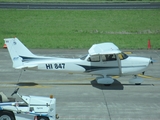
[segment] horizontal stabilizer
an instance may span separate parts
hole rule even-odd
[[[23,65],[25,66],[19,66],[14,68],[17,69],[22,69],[29,68],[33,69],[39,66],[35,65]]]

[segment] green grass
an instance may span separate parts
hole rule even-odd
[[[92,44],[104,42],[112,42],[116,44],[119,48],[124,49],[147,49],[148,38],[151,40],[151,44],[153,49],[160,49],[160,10],[0,10],[0,40],[0,44],[2,47],[4,43],[3,39],[10,37],[18,37],[27,47],[32,48],[65,48],[69,49],[86,48],[90,48]]]

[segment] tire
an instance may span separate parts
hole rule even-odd
[[[2,96],[0,94],[0,103],[4,102],[2,100]]]
[[[2,111],[2,113],[0,113],[0,120],[15,120],[14,114],[11,112],[6,111]]]
[[[49,120],[49,118],[47,117],[41,116],[37,116],[37,120]]]
[[[141,83],[135,83],[135,85],[141,85]]]

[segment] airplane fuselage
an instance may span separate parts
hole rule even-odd
[[[96,78],[98,84],[111,84],[115,81],[109,76],[113,76],[117,75],[119,76],[126,75],[136,75],[145,71],[151,62],[149,58],[128,56],[124,53],[120,51],[118,47],[112,43],[108,42],[106,43],[94,44],[88,51],[88,55],[78,59],[61,58],[53,57],[47,57],[34,55],[33,53],[16,38],[6,38],[8,39],[4,39],[10,54],[11,59],[13,63],[13,68],[18,69],[25,69],[40,70],[58,72],[72,73],[85,74],[95,75],[99,75],[101,76]],[[139,79],[135,79],[131,82],[137,84],[143,83]]]
[[[126,75],[135,74],[141,73],[145,71],[149,65],[150,61],[150,59],[141,57],[127,57],[126,59],[117,61],[118,60],[108,61],[102,61],[102,60],[94,62],[88,61],[87,62],[87,58],[83,60],[81,59],[77,59],[59,58],[52,58],[34,59],[36,60],[32,59],[33,60],[29,62],[25,61],[24,64],[24,65],[31,64],[38,66],[33,69],[39,70],[41,70],[59,72],[74,73],[83,74],[100,75],[109,75],[107,76],[121,75],[119,76]],[[34,68],[30,68],[32,69]]]

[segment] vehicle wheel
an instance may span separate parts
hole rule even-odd
[[[135,83],[135,85],[141,85],[141,83]]]
[[[12,113],[4,111],[1,113],[0,114],[0,120],[15,120],[15,119]]]
[[[47,117],[41,116],[37,116],[37,120],[49,120],[49,118]]]
[[[59,117],[57,113],[56,115],[56,119],[59,119]]]

